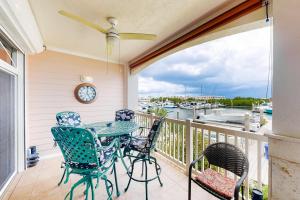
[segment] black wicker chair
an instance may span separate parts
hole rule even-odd
[[[131,164],[130,170],[127,172],[129,177],[129,179],[125,192],[127,191],[132,180],[139,182],[143,182],[145,183],[146,195],[146,200],[148,199],[148,182],[152,181],[153,180],[158,179],[161,186],[163,186],[159,176],[161,172],[161,168],[159,164],[157,162],[156,158],[150,155],[153,150],[155,150],[155,145],[157,140],[159,136],[160,130],[165,120],[165,118],[161,118],[155,120],[149,132],[148,136],[142,136],[132,137],[130,143],[125,147],[124,152],[124,156],[128,156],[130,158]],[[145,178],[141,179],[133,177],[133,173],[135,165],[139,162],[141,162],[142,166],[142,178],[144,173],[145,173]],[[148,178],[147,163],[152,164],[154,163],[156,172],[156,176]],[[135,152],[138,154],[136,155],[132,155],[134,154],[130,152]],[[133,158],[133,161],[131,161],[131,158]]]
[[[244,188],[243,183],[248,173],[249,165],[248,160],[245,154],[237,147],[233,145],[226,143],[215,143],[208,146],[204,151],[202,155],[191,163],[189,169],[188,200],[191,200],[191,185],[192,181],[202,188],[216,197],[223,200],[228,200],[234,198],[234,200],[238,200],[239,196],[240,188],[242,191],[242,199],[244,200]],[[193,168],[197,162],[202,161],[203,157],[207,159],[209,166],[212,165],[222,168],[231,172],[240,177],[237,181],[224,176],[223,175],[208,168],[198,176],[192,177],[192,172]]]

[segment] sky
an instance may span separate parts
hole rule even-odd
[[[266,96],[270,58],[270,28],[261,28],[229,36],[208,42],[182,50],[166,57],[154,63],[139,73],[139,96],[183,96],[181,95],[194,96],[205,95],[224,96],[230,98],[238,96],[243,97],[255,97],[262,98]],[[268,98],[271,95],[269,91]]]

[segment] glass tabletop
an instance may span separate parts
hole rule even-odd
[[[139,127],[137,123],[136,122],[128,121],[111,121],[107,122],[100,122],[84,125],[89,128],[94,128],[99,136],[101,137],[114,136],[120,136],[128,134],[137,130],[138,130]],[[108,124],[111,123],[111,124],[109,127]]]

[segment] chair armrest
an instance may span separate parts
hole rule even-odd
[[[248,174],[248,172],[243,172],[243,173],[239,180],[237,181],[234,192],[234,196],[237,197],[239,196],[240,187],[241,187]]]
[[[192,172],[193,165],[194,167],[196,163],[201,160],[204,156],[202,153],[201,155],[192,162],[189,167],[189,178],[191,178]]]
[[[152,128],[144,127],[140,126],[139,129],[141,129],[141,130],[139,134],[140,136],[144,130],[145,129],[151,130],[150,129]]]
[[[150,128],[142,126],[140,126],[139,129],[150,129]]]

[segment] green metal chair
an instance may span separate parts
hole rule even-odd
[[[130,169],[127,173],[129,177],[129,179],[126,189],[125,187],[125,192],[127,191],[132,180],[145,183],[146,196],[146,200],[148,200],[148,183],[153,180],[158,179],[159,182],[162,187],[164,183],[162,183],[160,178],[161,168],[157,161],[155,157],[151,156],[151,152],[155,149],[155,145],[157,140],[159,136],[160,130],[165,120],[165,118],[161,118],[155,120],[149,132],[148,136],[145,137],[141,136],[136,137],[132,137],[130,143],[125,147],[124,152],[124,156],[128,156],[129,158],[133,158]],[[145,178],[141,179],[133,177],[133,173],[135,165],[138,161],[142,163],[142,176],[143,176],[145,170]],[[148,172],[147,163],[152,164],[154,163],[156,172],[156,176],[154,177],[148,177]],[[137,155],[133,155],[132,151],[137,153]]]
[[[64,111],[56,114],[57,126],[59,126],[80,127],[82,124],[80,115],[78,113],[71,111]],[[64,172],[63,175],[60,180],[58,184],[58,186],[60,186],[64,179],[66,172],[65,163],[63,162],[62,161],[61,168],[64,168]],[[54,146],[56,147],[57,146],[57,142],[54,142]]]
[[[96,188],[98,187],[100,179],[104,180],[109,200],[113,199],[112,198],[113,188],[112,182],[108,180],[106,175],[109,170],[113,168],[116,187],[116,193],[118,197],[120,195],[118,187],[117,177],[116,173],[115,162],[117,157],[117,153],[118,143],[117,139],[112,142],[109,146],[102,147],[99,141],[93,132],[87,129],[82,128],[57,126],[59,127],[53,127],[51,130],[55,140],[59,146],[63,155],[65,161],[66,173],[66,178],[64,183],[67,183],[71,174],[76,174],[83,177],[73,185],[70,191],[66,196],[65,200],[69,195],[71,200],[73,199],[73,193],[75,188],[84,183],[86,186],[85,192],[86,200],[88,199],[88,192],[91,188],[92,199],[94,200],[94,187],[93,180],[96,179],[97,181]]]

